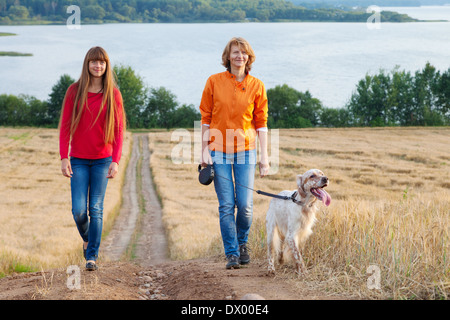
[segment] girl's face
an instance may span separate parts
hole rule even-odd
[[[248,55],[244,48],[241,48],[237,45],[233,44],[231,47],[230,53],[230,57],[229,58],[231,67],[238,68],[236,69],[244,68],[248,61]]]
[[[106,70],[106,61],[100,60],[91,60],[93,61],[89,61],[89,70],[90,74],[94,77],[102,77],[104,74]]]

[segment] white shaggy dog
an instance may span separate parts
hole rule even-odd
[[[330,206],[331,197],[323,188],[327,186],[329,182],[328,178],[319,169],[312,169],[301,175],[297,175],[297,183],[298,189],[293,191],[286,190],[279,193],[279,195],[291,197],[291,200],[285,200],[276,198],[272,199],[266,216],[266,227],[268,251],[268,273],[275,273],[274,258],[274,253],[278,256],[279,264],[283,263],[283,246],[285,243],[291,251],[295,262],[298,273],[304,272],[305,274],[306,270],[299,247],[305,242],[312,232],[311,228],[315,222],[315,214],[317,210],[317,199],[322,201],[326,206]]]

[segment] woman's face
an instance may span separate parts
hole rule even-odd
[[[100,60],[91,60],[93,61],[89,61],[89,70],[90,74],[94,77],[102,77],[106,70],[106,61]]]
[[[230,59],[230,64],[232,68],[236,68],[241,69],[239,68],[244,68],[248,61],[248,55],[244,48],[242,48],[237,45],[233,44],[231,47],[229,61]]]

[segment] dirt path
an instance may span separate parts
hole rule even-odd
[[[71,266],[67,268],[32,273],[16,274],[0,280],[0,299],[54,299],[59,300],[90,299],[193,300],[228,300],[241,299],[248,294],[256,294],[268,300],[328,299],[333,298],[311,290],[297,288],[289,276],[267,277],[264,262],[253,261],[247,267],[236,270],[225,270],[225,260],[203,259],[184,261],[170,261],[167,257],[167,245],[161,218],[161,208],[152,183],[149,163],[148,134],[134,134],[133,139],[133,147],[127,170],[123,193],[123,201],[122,208],[113,228],[107,237],[102,242],[101,252],[104,257],[97,272],[86,272],[83,266]],[[129,261],[130,254],[133,258]]]
[[[102,246],[101,250],[109,259],[115,261],[120,260],[129,246],[134,241],[132,255],[136,263],[142,266],[147,266],[156,265],[168,261],[167,254],[167,244],[162,223],[162,211],[153,184],[150,171],[150,152],[148,146],[148,134],[135,134],[133,137],[133,144],[132,153],[127,168],[126,177],[123,189],[123,198],[122,207],[113,228],[106,239],[102,241]]]

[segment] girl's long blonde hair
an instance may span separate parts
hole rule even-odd
[[[72,137],[76,130],[87,105],[88,89],[91,82],[91,75],[89,71],[89,61],[106,61],[106,69],[103,75],[103,98],[101,106],[97,115],[92,125],[97,121],[104,107],[106,106],[106,117],[104,131],[105,134],[104,139],[105,144],[113,143],[115,138],[114,133],[115,126],[121,124],[116,124],[116,120],[120,119],[118,112],[122,111],[123,132],[125,132],[126,119],[122,100],[120,102],[121,110],[118,110],[118,103],[115,99],[114,89],[118,87],[115,80],[115,74],[111,66],[108,54],[106,52],[103,48],[97,46],[90,49],[87,53],[84,60],[81,75],[79,79],[75,84],[76,95],[75,95],[73,111],[71,116],[70,129],[70,137]],[[68,95],[67,93],[63,103],[63,108],[64,108]]]

